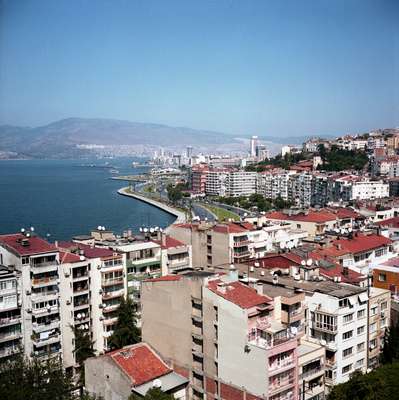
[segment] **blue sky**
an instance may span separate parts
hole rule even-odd
[[[399,1],[395,0],[234,1],[98,0],[0,0],[0,123],[29,126],[36,126],[69,117],[105,117],[207,129],[237,134],[255,134],[269,136],[282,136],[360,132],[380,127],[399,126]]]

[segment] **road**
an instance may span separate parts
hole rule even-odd
[[[205,208],[195,203],[193,203],[192,206],[192,210],[195,215],[196,216],[200,217],[201,220],[203,220],[207,217],[208,221],[215,221],[215,218],[213,214],[211,213]]]

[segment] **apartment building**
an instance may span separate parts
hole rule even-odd
[[[180,241],[164,233],[162,233],[159,240],[157,239],[153,241],[161,246],[161,262],[162,276],[177,273],[181,273],[188,270],[192,270],[192,256],[191,245],[187,245]]]
[[[392,241],[384,236],[374,234],[368,235],[356,232],[345,237],[338,239],[332,241],[329,246],[319,250],[319,254],[331,257],[345,267],[347,267],[364,275],[368,275],[372,268],[386,261],[394,256],[392,249]]]
[[[117,311],[122,297],[126,297],[127,287],[125,278],[126,262],[126,256],[112,249],[95,247],[73,242],[59,242],[57,244],[61,252],[68,253],[67,264],[74,264],[64,266],[64,279],[72,279],[72,299],[64,294],[70,294],[70,290],[62,293],[63,303],[67,305],[68,299],[73,305],[73,314],[76,319],[87,320],[87,315],[91,317],[90,323],[84,323],[84,330],[87,324],[91,332],[95,350],[99,355],[108,349],[108,339],[112,335],[117,319]],[[87,296],[85,272],[89,272],[89,296]],[[81,260],[73,262],[71,254],[78,255]],[[71,270],[70,275],[65,277],[65,272],[69,267]],[[74,262],[78,263],[75,268]]]
[[[60,282],[59,269],[59,253],[57,248],[46,241],[28,232],[24,231],[20,233],[0,236],[0,259],[1,263],[14,269],[18,275],[20,286],[21,322],[22,344],[26,356],[36,355],[39,359],[45,359],[52,356],[62,354],[62,346],[60,320],[59,286]]]
[[[205,192],[207,195],[214,196],[227,196],[228,188],[228,178],[230,171],[229,169],[216,169],[214,168],[209,170],[206,177]]]
[[[196,399],[211,398],[227,399],[240,398],[261,399],[281,400],[296,399],[298,395],[298,336],[274,315],[274,306],[272,298],[262,293],[263,289],[262,284],[257,290],[237,281],[235,270],[221,276],[210,273],[196,272],[178,276],[170,276],[144,281],[142,288],[143,318],[142,331],[143,339],[173,365],[176,372],[184,373],[190,380],[190,398]],[[165,333],[160,338],[159,331]]]
[[[312,199],[313,175],[308,172],[304,172],[300,173],[297,173],[289,176],[288,189],[288,200],[297,206],[302,207],[310,207],[312,203]]]
[[[289,200],[289,182],[290,176],[295,174],[295,171],[279,170],[275,170],[263,172],[258,174],[257,179],[257,193],[269,199],[275,199],[279,197],[287,201]]]
[[[333,201],[342,201],[346,202],[356,200],[370,200],[384,198],[389,196],[389,184],[379,180],[371,180],[367,178],[355,175],[348,175],[335,179],[334,197]]]
[[[270,212],[265,215],[265,219],[272,222],[289,223],[292,229],[299,229],[304,230],[312,237],[323,234],[327,231],[335,229],[339,224],[339,216],[327,210],[322,209],[320,210],[308,210],[306,211],[300,210],[278,211]]]
[[[63,353],[63,366],[68,370],[73,370],[77,365],[74,352],[75,348],[75,329],[79,329],[92,336],[92,314],[91,307],[92,301],[91,297],[96,295],[94,293],[90,296],[91,285],[89,284],[92,273],[90,261],[82,255],[60,251],[60,298],[61,320],[62,343]],[[96,269],[93,273],[99,273]]]
[[[200,194],[205,194],[207,175],[209,171],[209,166],[206,164],[197,164],[192,166],[190,170],[190,183],[191,189],[193,193]]]
[[[21,306],[19,299],[21,289],[19,283],[18,275],[14,268],[5,266],[0,264],[0,359],[12,356],[21,350],[22,331]]]
[[[399,300],[399,257],[394,257],[382,263],[380,263],[372,268],[373,278],[373,287],[389,290],[393,298],[397,301]]]
[[[325,348],[314,343],[302,339],[298,349],[298,366],[299,380],[298,378],[299,394],[298,399],[303,400],[323,400],[325,397],[325,387],[324,383],[325,367]]]
[[[233,171],[229,173],[226,179],[226,196],[231,197],[248,196],[252,194],[256,193],[256,187],[257,173],[240,170],[241,171]]]
[[[390,324],[391,316],[391,294],[389,290],[373,287],[369,288],[368,319],[368,347],[367,364],[369,369],[375,369],[379,364],[380,353],[383,346],[384,335]]]

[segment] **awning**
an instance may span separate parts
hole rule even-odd
[[[363,303],[367,301],[368,300],[368,296],[366,292],[359,294],[359,296],[358,297],[360,302]]]
[[[356,302],[355,301],[353,298],[349,297],[348,300],[351,306],[354,306]]]
[[[158,381],[155,383],[159,384],[160,389],[164,392],[169,391],[173,391],[173,390],[188,384],[188,379],[174,372],[170,373],[162,376],[143,384],[132,388],[132,392],[139,394],[144,397],[148,390],[154,387],[154,381]]]

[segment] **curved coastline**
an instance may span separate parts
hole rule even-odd
[[[180,211],[161,202],[152,199],[140,194],[136,193],[129,192],[129,187],[125,187],[118,190],[118,194],[134,198],[158,208],[176,217],[175,223],[185,223],[187,220],[186,214]]]

